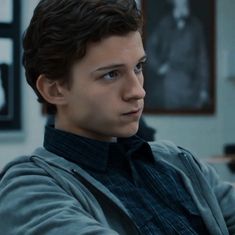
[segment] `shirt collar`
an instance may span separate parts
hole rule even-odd
[[[47,150],[67,159],[78,164],[82,167],[98,171],[105,171],[108,166],[110,155],[111,150],[116,148],[122,149],[122,152],[125,153],[126,157],[129,158],[134,154],[138,157],[142,158],[147,156],[151,156],[150,158],[153,162],[153,155],[152,157],[150,146],[143,140],[137,136],[135,136],[128,138],[118,138],[117,143],[105,142],[91,139],[67,132],[61,130],[55,129],[52,125],[48,125],[45,129],[44,146]],[[146,150],[149,151],[150,154],[146,154]]]

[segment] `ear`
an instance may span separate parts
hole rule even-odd
[[[40,75],[37,80],[36,85],[37,88],[42,97],[49,103],[56,105],[62,105],[66,103],[65,94],[65,89],[62,85],[60,81],[54,81],[49,79],[44,75]]]

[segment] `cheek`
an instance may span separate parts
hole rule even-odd
[[[100,110],[102,110],[104,111],[108,109],[115,110],[115,108],[118,108],[118,104],[119,104],[118,100],[119,97],[117,91],[111,87],[112,88],[106,89],[93,89],[93,92],[90,93],[87,100],[91,106],[95,107]]]
[[[99,96],[95,96],[88,101],[89,108],[91,112],[91,113],[95,113],[94,115],[98,114],[101,116],[110,116],[115,113],[115,110],[117,106],[117,103],[114,98],[109,96],[107,94],[105,95]]]
[[[73,104],[73,113],[74,111],[78,114],[76,115],[82,115],[84,119],[85,118],[90,119],[90,118],[94,119],[98,119],[111,117],[115,113],[118,108],[118,104],[117,97],[114,92],[106,91],[108,90],[102,91],[93,89],[95,90],[92,91],[86,91],[88,92],[83,91],[75,97],[72,99],[74,99]]]

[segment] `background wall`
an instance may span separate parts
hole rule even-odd
[[[235,53],[235,29],[234,31],[235,17],[234,13],[235,7],[235,0],[217,0],[216,15],[216,76],[217,74],[216,91],[217,96],[216,99],[217,104],[215,116],[148,116],[147,119],[148,123],[153,126],[158,130],[157,137],[159,139],[169,139],[180,145],[185,147],[196,153],[200,158],[205,158],[222,153],[223,145],[226,143],[235,143],[235,84],[228,80],[227,75],[228,74],[227,67],[229,53]],[[233,61],[233,65],[235,68],[235,61]]]
[[[217,109],[215,115],[211,116],[153,116],[145,115],[147,123],[157,129],[157,139],[169,139],[180,145],[190,149],[201,158],[207,158],[216,155],[221,154],[224,143],[235,143],[235,84],[232,84],[227,78],[227,57],[230,52],[235,53],[235,32],[234,28],[235,22],[235,0],[217,0],[217,11],[216,9],[217,21],[216,23],[217,27],[216,52],[217,56],[216,60],[217,88]],[[25,82],[23,68],[22,69],[22,94],[23,116],[23,133],[22,137],[8,138],[5,133],[0,133],[3,137],[0,138],[0,168],[16,156],[31,153],[37,146],[42,145],[45,119],[41,114],[41,111],[34,94]],[[22,33],[27,26],[32,15],[33,9],[39,0],[22,0]]]
[[[0,169],[9,161],[17,156],[24,154],[28,154],[32,152],[35,148],[42,144],[42,140],[44,128],[45,118],[42,117],[40,107],[36,100],[36,97],[30,87],[26,83],[23,68],[21,69],[22,91],[22,100],[23,118],[22,116],[23,124],[23,131],[20,135],[16,134],[8,133],[1,133],[0,142]],[[38,2],[38,0],[21,0],[22,4],[21,21],[22,29],[21,27],[22,33],[28,25],[32,15],[34,8]]]

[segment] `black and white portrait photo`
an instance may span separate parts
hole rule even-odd
[[[210,111],[213,104],[213,35],[213,31],[212,12],[213,6],[212,1],[207,1],[199,0],[195,1],[191,0],[157,0],[155,1],[143,1],[146,17],[145,40],[148,61],[145,73],[145,88],[147,92],[145,103],[146,110],[153,111],[159,111],[177,113],[177,112]]]
[[[5,132],[10,130],[13,136],[16,133],[21,133],[22,129],[21,116],[21,93],[20,66],[20,36],[21,32],[20,27],[21,23],[20,18],[21,7],[22,1],[16,0],[0,0],[0,139],[1,137],[5,138]]]
[[[13,103],[12,101],[14,84],[13,83],[13,78],[12,67],[13,57],[12,59],[13,53],[13,47],[12,40],[7,38],[0,38],[0,53],[1,51],[0,58],[0,120],[7,120],[12,118]]]

